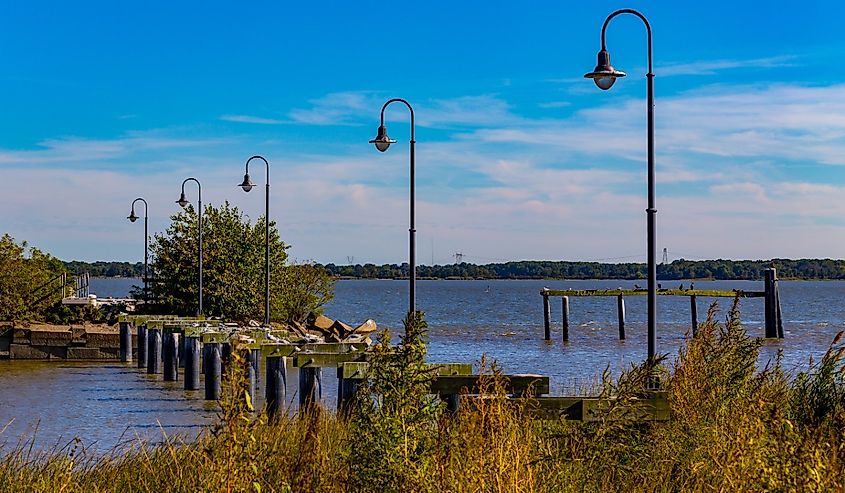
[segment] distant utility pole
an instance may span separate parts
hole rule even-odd
[[[351,265],[354,263],[354,256],[347,256],[347,262],[350,266]]]
[[[455,263],[458,264],[462,263],[464,254],[462,253],[455,253],[454,255],[455,259]]]
[[[668,252],[667,248],[664,247],[663,250],[662,264],[667,264],[668,262]]]

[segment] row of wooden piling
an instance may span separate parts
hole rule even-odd
[[[764,269],[764,291],[750,291],[736,290],[730,291],[683,289],[659,289],[657,295],[680,296],[688,296],[690,301],[690,307],[691,329],[693,336],[697,333],[698,327],[697,296],[710,297],[763,297],[765,302],[764,314],[765,318],[765,338],[784,338],[784,332],[776,268]],[[544,340],[551,340],[551,306],[550,297],[560,296],[562,300],[561,312],[562,316],[562,338],[564,342],[569,342],[570,314],[570,297],[599,296],[617,296],[618,335],[620,340],[626,340],[626,312],[624,296],[639,295],[647,295],[647,290],[637,289],[551,290],[544,288],[540,293],[543,299],[544,333]]]

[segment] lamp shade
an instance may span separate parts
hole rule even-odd
[[[134,207],[131,211],[130,215],[126,218],[133,223],[139,219],[135,214]]]
[[[175,202],[178,204],[183,208],[187,206],[189,202],[184,193],[181,193],[180,198]]]
[[[249,174],[245,174],[244,177],[243,182],[239,185],[245,192],[249,192],[250,191],[254,188],[254,184],[251,180]]]
[[[397,142],[391,139],[387,134],[385,125],[380,125],[378,129],[377,136],[373,139],[368,142],[374,144],[377,149],[381,152],[385,152],[389,148],[390,144]]]
[[[604,49],[598,53],[598,63],[594,70],[584,75],[585,78],[593,79],[595,83],[600,89],[605,90],[609,89],[614,85],[616,78],[625,77],[626,73],[616,70],[610,63],[610,54]]]

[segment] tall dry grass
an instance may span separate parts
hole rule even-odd
[[[130,453],[91,457],[71,448],[51,453],[37,453],[22,446],[0,459],[0,491],[98,492],[103,491],[353,491],[386,493],[396,491],[498,492],[635,491],[845,491],[845,385],[840,334],[822,360],[793,378],[785,374],[777,361],[761,370],[756,366],[761,342],[744,333],[736,303],[723,323],[717,321],[712,307],[696,338],[691,338],[670,363],[634,366],[618,378],[604,377],[602,393],[619,396],[619,403],[641,392],[658,374],[669,395],[672,420],[662,423],[638,423],[611,409],[595,422],[537,421],[530,418],[530,404],[507,399],[501,374],[494,365],[482,364],[489,398],[463,400],[459,415],[451,416],[426,390],[433,377],[425,368],[425,325],[419,315],[407,318],[408,334],[396,347],[382,337],[368,384],[362,388],[350,417],[322,411],[282,416],[270,424],[263,413],[253,413],[238,359],[227,376],[218,427],[192,445],[173,441],[155,447],[139,445]]]

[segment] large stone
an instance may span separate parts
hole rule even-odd
[[[30,334],[30,342],[32,345],[45,346],[69,346],[72,340],[72,333],[69,326],[58,326],[42,324],[34,324],[29,326]]]
[[[72,326],[71,325],[72,341],[73,344],[86,344],[86,328],[83,326],[79,326],[76,325]]]
[[[120,345],[119,331],[118,327],[90,326],[86,327],[86,341],[87,347],[106,348],[112,348],[119,349]]]
[[[52,359],[57,358],[64,359],[67,355],[67,347],[59,346],[45,346],[23,345],[13,343],[10,346],[10,359]]]
[[[312,327],[323,331],[328,331],[334,323],[335,321],[323,315],[318,315],[311,324]]]
[[[374,332],[378,329],[375,320],[369,319],[354,329],[354,332],[360,334],[365,334]]]
[[[108,359],[110,360],[119,358],[117,353],[107,348],[85,347],[70,347],[67,351],[67,359],[72,360],[99,360]]]
[[[13,343],[18,344],[30,344],[30,329],[23,327],[15,327],[13,330]]]

